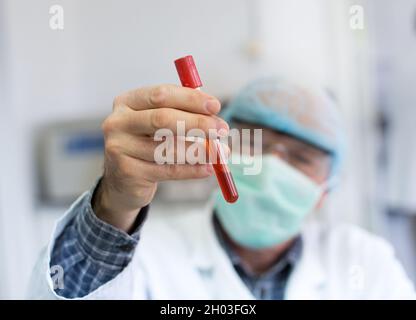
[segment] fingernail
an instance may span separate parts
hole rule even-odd
[[[229,133],[229,128],[227,124],[223,121],[218,121],[217,124],[216,129],[217,127],[217,132],[218,136],[223,137],[227,137]]]
[[[220,104],[217,100],[213,99],[210,99],[205,102],[205,109],[206,109],[208,113],[215,114],[219,112],[220,108]]]

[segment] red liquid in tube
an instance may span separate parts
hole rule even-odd
[[[207,149],[207,154],[216,156],[212,164],[217,178],[218,183],[220,187],[224,198],[227,202],[232,203],[236,202],[239,196],[231,173],[226,163],[226,160],[222,152],[221,146],[219,140],[211,140],[207,139],[206,141]]]
[[[220,187],[224,198],[227,202],[232,203],[236,202],[238,198],[238,192],[231,173],[226,163],[226,160],[222,152],[222,148],[218,139],[212,140],[207,139],[206,144],[207,154],[216,156],[212,164]],[[182,86],[196,89],[200,88],[202,84],[192,56],[189,55],[175,60],[175,64]]]

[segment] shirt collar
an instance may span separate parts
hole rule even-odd
[[[241,270],[247,276],[251,278],[258,277],[271,277],[278,274],[284,270],[288,266],[293,268],[294,266],[300,259],[303,247],[303,241],[301,236],[299,235],[295,238],[292,244],[275,263],[271,268],[259,276],[254,274],[245,268],[239,255],[233,250],[229,244],[225,239],[221,231],[220,223],[217,218],[214,211],[213,219],[214,219],[214,230],[220,244],[227,254],[234,267],[235,268]]]

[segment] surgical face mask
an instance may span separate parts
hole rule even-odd
[[[262,171],[257,175],[244,175],[244,160],[237,164],[229,163],[229,167],[232,173],[239,192],[239,200],[232,205],[225,202],[219,191],[215,195],[215,204],[216,214],[222,226],[230,237],[237,243],[243,246],[256,249],[265,248],[280,244],[294,236],[300,231],[304,217],[315,208],[322,195],[322,188],[305,175],[276,156],[266,154],[262,159]]]

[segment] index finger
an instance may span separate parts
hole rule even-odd
[[[140,88],[127,92],[116,99],[117,103],[124,104],[134,110],[142,110],[160,108],[173,108],[195,113],[206,114],[210,115],[219,113],[221,107],[220,102],[216,98],[201,91],[193,89],[170,84],[160,85]]]

